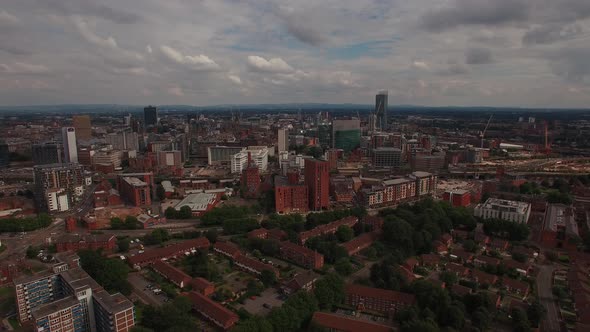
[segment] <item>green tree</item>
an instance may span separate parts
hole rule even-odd
[[[528,332],[532,329],[530,327],[530,323],[528,320],[526,312],[521,308],[513,308],[511,311],[511,318],[513,329],[513,331],[518,332]]]
[[[470,240],[465,240],[462,245],[463,249],[464,249],[469,252],[476,252],[477,248],[477,243],[476,245],[475,241],[468,239]]]
[[[156,188],[156,195],[159,201],[164,201],[166,197],[166,192],[164,188],[160,183]]]
[[[324,310],[333,308],[331,307],[342,302],[344,298],[344,282],[342,278],[334,274],[330,274],[317,281],[314,288],[314,294],[318,302],[319,307]]]
[[[105,288],[108,292],[120,292],[125,295],[129,295],[131,292],[131,286],[127,280],[127,276],[129,272],[129,267],[121,260],[114,258],[107,258],[102,255],[101,251],[85,250],[80,250],[78,253],[82,268],[99,284]]]
[[[192,211],[190,207],[185,205],[186,206],[182,206],[179,211],[177,211],[176,217],[179,219],[191,219],[192,217]]]
[[[546,314],[546,310],[541,304],[538,299],[531,303],[527,309],[527,316],[531,326],[535,327],[535,328],[540,326],[540,322],[545,318]]]
[[[344,257],[346,258],[341,258],[335,263],[334,268],[340,275],[346,276],[350,275],[353,271],[353,267],[349,259],[349,258]]]
[[[124,253],[129,251],[130,244],[129,243],[129,239],[125,238],[124,238],[117,240],[117,244],[118,250],[119,252]]]
[[[450,287],[458,282],[458,278],[456,274],[452,272],[445,271],[440,273],[439,279],[445,283],[446,287],[446,288],[450,288]]]
[[[30,259],[32,259],[36,258],[39,253],[40,250],[37,248],[32,246],[28,246],[27,250],[26,251],[26,257]]]
[[[343,225],[339,226],[336,232],[337,239],[341,242],[347,242],[351,240],[354,236],[354,232],[349,226]]]
[[[134,216],[130,216],[130,215],[125,218],[125,220],[124,225],[125,229],[135,229],[139,228],[139,223],[138,219]]]
[[[436,323],[436,322],[429,320],[415,320],[407,323],[402,326],[401,329],[402,332],[436,332],[440,331]]]
[[[165,215],[167,219],[177,219],[177,211],[172,207],[168,207],[165,211]]]
[[[218,233],[216,229],[210,229],[206,231],[205,236],[211,243],[215,243],[217,239],[218,235]]]
[[[170,238],[168,231],[164,229],[159,228],[154,230],[149,234],[144,237],[144,240],[147,245],[160,244],[169,240]]]
[[[124,228],[123,224],[123,220],[121,218],[117,217],[112,217],[110,221],[111,227],[113,229],[122,229]]]
[[[265,269],[265,270],[262,271],[261,274],[260,278],[263,283],[265,286],[269,286],[273,285],[277,282],[277,278],[275,273],[273,271]]]
[[[486,330],[489,326],[491,322],[491,316],[488,310],[482,307],[476,310],[473,314],[471,319],[472,321],[473,326],[477,327],[480,331],[482,331]]]

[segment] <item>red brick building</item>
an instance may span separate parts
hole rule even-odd
[[[199,277],[192,279],[191,283],[193,291],[196,291],[200,293],[205,296],[208,296],[214,293],[215,289],[215,288],[214,284],[203,278]]]
[[[298,213],[306,213],[309,209],[309,198],[308,187],[293,180],[288,181],[285,177],[275,176],[275,209],[278,214],[287,214],[295,212]]]
[[[178,287],[181,288],[187,287],[190,283],[191,285],[192,278],[184,272],[177,268],[161,260],[157,260],[150,266],[154,271],[162,276]]]
[[[443,195],[443,200],[451,203],[452,206],[457,207],[465,207],[470,205],[471,203],[471,194],[469,191],[465,190],[455,190],[453,191],[446,191]]]
[[[184,255],[184,253],[199,249],[209,249],[210,243],[207,238],[203,237],[197,238],[174,244],[161,248],[147,250],[143,253],[129,257],[128,262],[133,267],[142,267],[158,260],[166,259]]]
[[[55,243],[57,252],[76,251],[83,249],[88,249],[95,250],[102,249],[109,252],[114,250],[116,246],[116,237],[113,235],[104,235],[100,234],[96,235],[83,235],[65,234],[57,239]]]
[[[264,270],[268,270],[275,274],[278,280],[279,274],[279,270],[272,266],[268,264],[263,263],[259,260],[253,259],[242,254],[239,254],[234,260],[234,265],[243,270],[250,273],[260,276]]]
[[[237,323],[239,319],[238,315],[220,304],[201,294],[193,291],[187,294],[188,298],[191,300],[193,309],[210,321],[222,329],[227,331],[233,327]]]
[[[379,238],[379,234],[376,232],[366,233],[362,234],[341,245],[347,250],[349,256],[355,255],[357,253],[369,247]]]
[[[236,259],[241,253],[238,247],[230,242],[225,242],[219,241],[215,243],[213,248],[215,252],[219,253],[227,257],[232,259]]]
[[[261,182],[259,170],[258,166],[252,162],[251,157],[249,152],[248,157],[248,163],[246,168],[242,171],[241,176],[241,192],[243,197],[248,198],[257,198],[259,194]]]
[[[329,163],[325,161],[313,159],[305,159],[305,183],[308,189],[310,210],[317,211],[329,208]]]
[[[151,195],[149,184],[135,177],[123,177],[119,183],[119,190],[121,195],[124,200],[131,204],[135,206],[147,206],[151,205]]]
[[[280,243],[280,256],[284,259],[305,267],[311,269],[320,269],[324,264],[324,256],[308,248],[286,241]]]
[[[349,216],[339,220],[326,224],[318,226],[308,231],[300,232],[299,235],[299,240],[301,244],[305,244],[308,239],[319,236],[336,233],[336,232],[340,226],[347,226],[351,228],[355,226],[358,222],[358,218],[353,216]]]
[[[66,232],[71,233],[75,232],[77,228],[77,221],[73,216],[72,218],[71,216],[66,219],[65,224],[66,228]]]
[[[369,310],[386,314],[393,314],[399,309],[410,306],[416,303],[415,295],[411,294],[388,290],[368,287],[354,284],[347,284],[345,287],[345,304],[352,307],[356,308],[361,311]]]
[[[321,312],[318,311],[313,314],[312,321],[316,324],[330,331],[339,332],[356,332],[360,331],[383,332],[389,332],[393,331],[393,328],[388,326],[383,325],[367,320],[360,319],[353,316],[346,316],[337,314]]]

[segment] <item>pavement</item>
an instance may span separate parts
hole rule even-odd
[[[165,299],[167,298],[165,294],[156,295],[150,290],[145,288],[151,283],[145,279],[139,272],[133,272],[128,275],[128,280],[132,286],[134,293],[144,302],[153,305],[159,306],[163,304]],[[153,282],[152,285],[156,286]]]
[[[561,327],[560,323],[561,321],[559,308],[552,292],[552,285],[553,273],[556,268],[552,265],[539,265],[539,272],[537,276],[537,284],[538,296],[540,303],[544,306],[547,311],[546,319],[541,323],[541,331],[546,332],[561,332]]]

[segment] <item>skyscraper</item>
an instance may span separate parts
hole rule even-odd
[[[158,122],[158,112],[156,107],[151,105],[144,108],[144,119],[145,127],[152,126],[157,126]]]
[[[283,151],[288,151],[289,140],[288,139],[288,129],[284,128],[280,128],[282,129],[278,129],[278,151],[279,153]]]
[[[376,127],[381,130],[387,130],[388,126],[387,110],[388,106],[388,91],[384,90],[379,92],[376,96],[376,103],[375,107],[376,123],[377,121]]]
[[[332,131],[333,147],[338,149],[342,149],[346,152],[349,152],[359,147],[360,143],[361,136],[360,121],[358,118],[345,118],[341,119],[334,119],[332,123]]]
[[[305,176],[305,183],[308,188],[310,210],[320,211],[320,210],[329,208],[329,163],[326,161],[314,159],[305,159],[305,168],[304,172]]]
[[[92,138],[91,120],[89,115],[75,115],[72,117],[73,121],[73,126],[76,131],[76,135],[77,139],[82,140],[88,140]]]
[[[74,127],[62,127],[62,138],[64,150],[65,162],[68,163],[78,163],[77,147],[76,140],[76,131]]]

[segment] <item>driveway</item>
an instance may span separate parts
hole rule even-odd
[[[145,302],[149,304],[158,306],[162,305],[167,297],[164,294],[156,295],[150,290],[145,288],[151,283],[145,279],[140,273],[136,272],[128,274],[128,280],[132,286],[135,294]]]
[[[542,331],[547,332],[561,332],[560,323],[561,321],[558,306],[554,298],[552,291],[552,280],[555,267],[551,265],[539,265],[539,272],[537,276],[537,286],[539,301],[544,306],[547,311],[547,315],[542,324]]]

